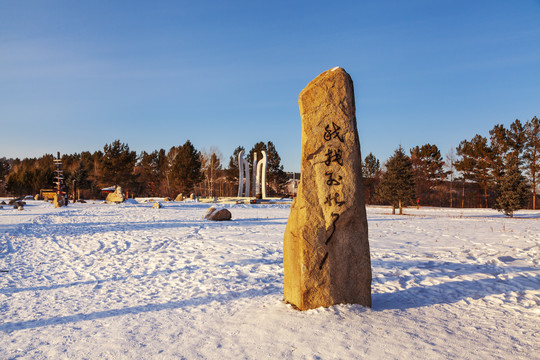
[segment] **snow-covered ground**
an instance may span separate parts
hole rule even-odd
[[[55,359],[135,358],[142,359],[200,358],[217,359],[362,359],[540,359],[540,211],[520,211],[513,220],[491,210],[469,209],[405,209],[407,216],[391,216],[388,207],[368,207],[368,214],[373,273],[373,308],[345,305],[300,312],[283,303],[282,240],[289,212],[289,205],[225,205],[234,215],[230,222],[210,222],[201,220],[209,204],[167,202],[162,209],[152,209],[152,203],[111,205],[94,202],[55,209],[48,203],[29,201],[23,212],[7,206],[0,210],[0,269],[9,271],[0,273],[0,358]]]

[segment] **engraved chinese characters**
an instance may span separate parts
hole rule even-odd
[[[299,102],[302,124],[301,180],[297,196],[292,205],[284,239],[285,300],[301,310],[344,303],[356,303],[371,307],[371,270],[366,218],[361,173],[361,156],[356,124],[353,85],[349,75],[342,68],[334,68],[318,76],[300,93]]]

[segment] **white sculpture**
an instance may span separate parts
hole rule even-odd
[[[238,197],[249,197],[250,193],[250,181],[249,164],[246,159],[243,158],[244,150],[241,150],[238,156],[239,178],[239,182]],[[245,181],[245,192],[243,191],[244,187],[244,179]]]
[[[259,178],[258,180],[257,171],[257,152],[254,152],[253,157],[252,171],[253,181],[252,190],[253,188],[253,194],[255,197],[257,193],[258,194],[257,185]]]
[[[244,150],[241,150],[238,155],[238,159],[239,177],[238,197],[242,197],[243,195],[243,183],[244,179],[243,164],[243,156]]]
[[[257,163],[256,184],[255,189],[256,195],[261,194],[262,199],[266,198],[266,179],[267,161],[267,157],[266,152],[263,150],[261,150],[263,158]],[[261,189],[262,187],[262,191],[261,193]]]
[[[254,153],[253,170],[253,191],[255,196],[261,194],[261,198],[266,198],[266,180],[267,158],[266,152],[262,149],[262,159],[257,163],[257,152]],[[241,150],[238,155],[239,178],[238,197],[250,197],[250,177],[249,164],[246,159],[243,158],[244,150]],[[245,190],[244,187],[244,182],[245,184]]]

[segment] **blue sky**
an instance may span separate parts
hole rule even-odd
[[[299,171],[301,126],[297,100],[301,90],[321,72],[338,65],[350,73],[355,85],[358,127],[363,156],[371,152],[384,162],[400,143],[405,149],[428,143],[436,144],[443,154],[477,133],[487,136],[494,124],[508,125],[517,118],[524,122],[540,114],[540,4],[539,0],[501,1],[412,0],[408,1],[200,1],[0,1],[0,157],[35,157],[58,151],[65,153],[101,150],[117,138],[138,152],[169,148],[191,140],[198,149],[219,148],[226,164],[236,145],[249,148],[259,141],[274,141],[286,171]]]

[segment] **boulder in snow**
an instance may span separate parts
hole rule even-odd
[[[122,188],[119,186],[117,186],[114,192],[107,195],[106,202],[109,204],[116,204],[124,202],[125,198],[123,193],[122,192]]]
[[[206,216],[205,214],[204,219],[208,220],[217,221],[224,221],[229,220],[233,217],[232,216],[231,212],[227,209],[219,209],[219,210],[214,207],[210,207],[207,211]]]

